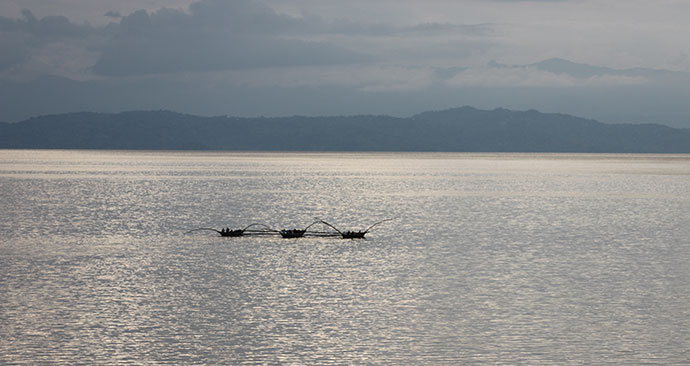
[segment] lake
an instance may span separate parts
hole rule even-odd
[[[592,365],[688,365],[690,359],[690,155],[501,154],[375,153],[287,153],[0,150],[0,364],[17,365],[57,364],[250,365],[326,365],[330,364],[415,365]],[[359,230],[386,218],[394,219],[374,227],[362,241],[333,238],[221,237],[213,231],[187,231],[202,227],[238,229],[255,222],[277,229],[305,228],[318,217],[343,230]]]

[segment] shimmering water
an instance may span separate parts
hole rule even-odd
[[[288,154],[64,151],[5,151],[0,151],[0,364],[218,364],[249,365],[406,364],[455,365],[459,364],[554,365],[629,364],[688,365],[690,355],[690,156],[611,155],[385,154]],[[305,227],[318,216],[345,229],[361,229],[382,218],[396,218],[370,231],[367,240],[253,238],[222,238],[211,232],[184,233],[201,226],[239,228],[256,221],[278,228]]]

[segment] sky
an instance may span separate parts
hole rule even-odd
[[[425,0],[347,0],[38,0],[3,0],[0,4],[0,98],[7,104],[0,108],[0,121],[15,122],[35,115],[88,110],[102,112],[164,109],[193,114],[251,116],[383,114],[405,116],[424,111],[469,105],[482,108],[536,109],[547,112],[561,112],[614,123],[657,123],[690,128],[690,31],[690,0]]]

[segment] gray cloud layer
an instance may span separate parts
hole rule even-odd
[[[337,64],[366,61],[366,56],[324,42],[311,42],[285,37],[298,32],[302,32],[315,26],[304,19],[294,18],[279,14],[263,4],[249,1],[231,1],[205,0],[191,5],[188,13],[171,9],[162,9],[152,13],[141,10],[122,18],[119,24],[115,26],[115,37],[103,47],[101,57],[92,70],[98,74],[111,76],[194,71],[210,71],[240,68]]]
[[[12,17],[0,17],[0,94],[12,103],[0,112],[0,120],[16,120],[37,114],[78,110],[169,109],[202,114],[241,114],[246,115],[387,113],[399,115],[466,104],[485,108],[506,107],[570,113],[617,122],[624,121],[690,121],[690,112],[681,101],[690,97],[687,74],[630,67],[639,65],[690,70],[690,41],[678,35],[689,28],[681,14],[686,5],[664,0],[652,6],[641,0],[630,0],[613,11],[595,0],[496,0],[490,1],[408,0],[352,1],[320,0],[188,0],[136,2],[131,0],[111,5],[102,1],[97,25],[77,22],[63,15],[36,16],[27,10]],[[137,4],[158,4],[151,9],[128,11]],[[609,67],[573,63],[553,57],[569,58]],[[45,14],[40,1],[31,1],[39,14]],[[73,95],[53,95],[62,93],[55,85],[61,85]],[[159,8],[164,3],[185,5],[177,8]],[[91,14],[100,0],[89,0]],[[81,0],[54,0],[68,5]],[[658,120],[664,112],[677,117]],[[45,78],[46,74],[68,79]]]
[[[38,20],[30,11],[24,10],[22,19],[13,19],[0,17],[0,54],[0,72],[19,66],[28,61],[31,56],[32,50],[39,49],[55,44],[63,43],[88,37],[97,32],[97,30],[87,25],[79,25],[72,23],[65,16],[47,16]]]
[[[413,25],[400,25],[354,21],[343,19],[327,20],[315,15],[291,16],[279,13],[263,3],[249,0],[224,1],[216,0],[202,0],[191,4],[187,10],[164,8],[153,11],[139,10],[125,16],[110,10],[105,16],[118,21],[101,27],[73,23],[63,16],[50,16],[38,19],[29,11],[25,11],[21,19],[0,17],[0,46],[6,51],[0,62],[0,72],[6,71],[5,76],[28,76],[45,73],[72,77],[78,72],[85,79],[91,71],[93,76],[124,76],[184,72],[201,72],[248,68],[305,66],[310,65],[333,65],[369,62],[393,62],[401,64],[437,57],[462,58],[491,42],[485,39],[494,32],[491,24],[470,25],[441,23],[421,23]],[[59,71],[59,60],[43,61],[46,53],[63,54],[64,60],[81,46],[81,52],[90,56],[76,68],[72,59]],[[88,68],[85,63],[92,60],[95,54],[97,58]],[[43,70],[39,68],[47,64],[53,65]]]

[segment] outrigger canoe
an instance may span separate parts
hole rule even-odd
[[[366,234],[374,227],[384,222],[392,220],[393,219],[386,219],[375,223],[364,230],[352,230],[342,231],[333,225],[321,219],[318,219],[303,229],[288,229],[276,230],[272,229],[266,225],[258,223],[253,223],[241,229],[234,229],[226,228],[219,230],[212,228],[200,228],[191,230],[186,233],[203,230],[215,231],[223,237],[235,237],[259,235],[279,235],[283,238],[299,238],[307,236],[316,237],[340,237],[344,239],[364,239]],[[309,231],[310,227],[318,223],[325,224],[336,231]],[[251,227],[259,227],[259,229],[254,229],[250,230]]]

